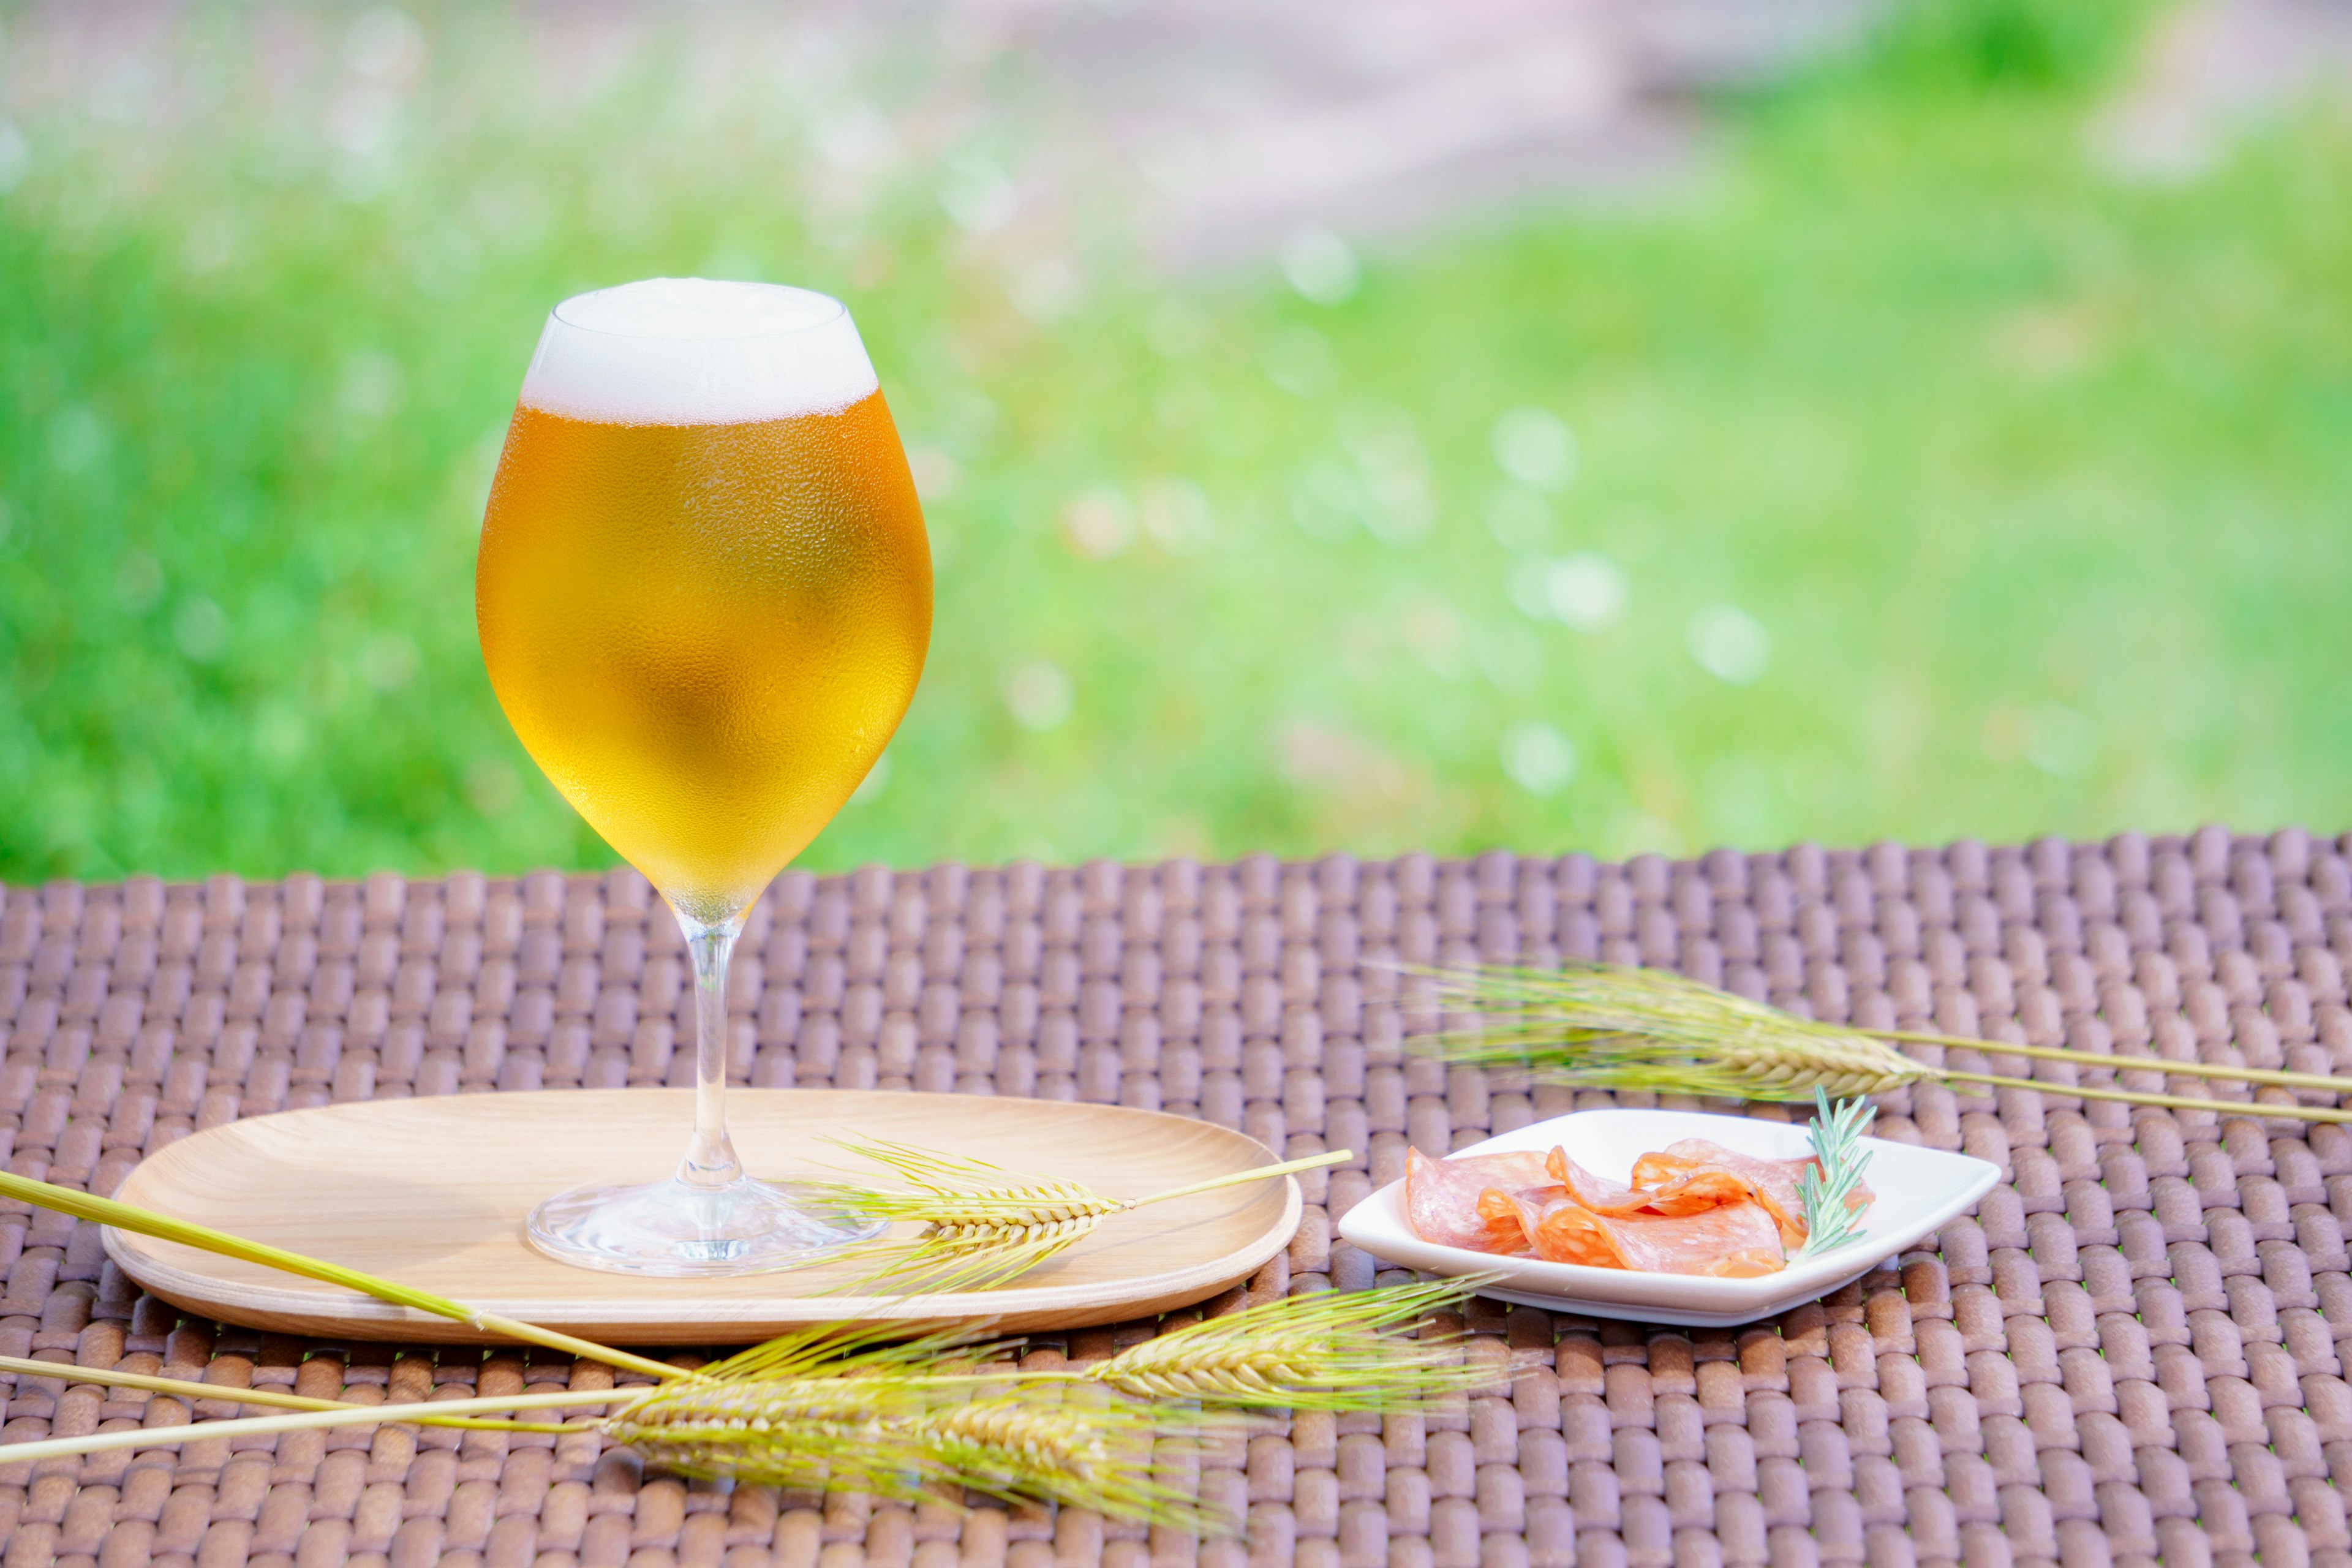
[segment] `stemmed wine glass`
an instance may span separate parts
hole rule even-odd
[[[692,959],[698,1032],[695,1131],[674,1177],[645,1185],[582,1187],[548,1199],[530,1215],[530,1239],[551,1255],[593,1268],[656,1275],[719,1275],[780,1267],[859,1236],[744,1173],[725,1130],[726,984],[730,954],[749,906],[842,805],[878,758],[911,700],[927,652],[933,595],[928,539],[900,440],[854,322],[840,301],[803,289],[664,278],[581,295],[553,309],[530,365],[489,495],[478,560],[478,620],[485,661],[499,702],[526,748],[567,801],[659,890],[677,916]]]

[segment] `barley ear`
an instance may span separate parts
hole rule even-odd
[[[1435,1312],[1456,1309],[1491,1277],[1481,1276],[1360,1291],[1313,1291],[1177,1328],[1085,1369],[1085,1376],[1141,1399],[1183,1399],[1239,1407],[1376,1411],[1400,1408],[1470,1391],[1492,1379],[1489,1370],[1466,1365],[1455,1336],[1406,1338],[1403,1331],[1423,1328]]]

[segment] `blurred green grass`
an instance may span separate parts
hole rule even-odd
[[[1724,109],[1725,155],[1695,184],[1614,210],[1545,212],[1371,256],[1344,300],[1314,304],[1268,269],[1155,283],[1107,230],[1070,242],[1085,287],[1059,308],[941,215],[935,170],[908,168],[845,196],[811,174],[810,124],[785,105],[667,92],[661,60],[561,115],[496,108],[502,33],[442,19],[431,79],[394,157],[354,161],[265,113],[184,143],[60,116],[22,121],[22,178],[0,198],[0,879],[598,865],[609,860],[514,743],[483,678],[470,615],[473,537],[504,420],[543,310],[564,293],[637,276],[704,270],[809,283],[851,300],[929,488],[940,609],[926,682],[886,764],[803,863],[1478,847],[1644,849],[2180,829],[2201,820],[2342,827],[2352,739],[2341,708],[2352,534],[2352,131],[2326,112],[2290,117],[2197,182],[2158,189],[2115,182],[2084,154],[2084,118],[2123,59],[2137,10],[1957,0],[1926,8],[1864,56]]]

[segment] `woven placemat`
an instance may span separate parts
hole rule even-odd
[[[1049,1509],[911,1509],[664,1477],[589,1435],[310,1433],[0,1468],[5,1563],[784,1563],[799,1568],[1290,1563],[1351,1568],[1811,1568],[1815,1563],[2352,1567],[2340,1480],[2352,1474],[2352,1401],[2336,1341],[2352,1333],[2352,1139],[2341,1130],[2071,1100],[2054,1089],[1976,1097],[1925,1087],[1883,1098],[1881,1133],[1995,1160],[2007,1176],[1974,1217],[1825,1301],[1744,1331],[1647,1329],[1480,1303],[1467,1319],[1495,1382],[1454,1413],[1384,1418],[1306,1415],[1201,1458],[1202,1489],[1247,1517],[1246,1540],[1203,1542]],[[1333,1237],[1332,1218],[1400,1171],[1406,1142],[1438,1152],[1607,1097],[1516,1091],[1403,1056],[1392,962],[1548,963],[1572,954],[1671,966],[1824,1017],[2105,1049],[2114,1043],[2263,1066],[2352,1070],[2352,842],[2206,830],[2184,839],[1825,851],[1601,864],[1584,857],[982,868],[783,878],[755,910],[734,969],[734,1068],[753,1084],[897,1088],[1122,1102],[1235,1125],[1291,1155],[1346,1145],[1365,1157],[1308,1181],[1306,1219],[1289,1252],[1209,1310],[1305,1289],[1371,1284],[1373,1260]],[[0,1109],[12,1171],[109,1193],[145,1152],[236,1117],[368,1097],[690,1081],[691,1004],[676,930],[640,878],[604,876],[71,885],[8,890],[0,908]],[[128,1285],[86,1224],[0,1209],[0,1353],[368,1398],[586,1386],[610,1373],[548,1353],[308,1342],[193,1321]],[[184,1419],[179,1404],[58,1379],[19,1382],[6,1405],[9,1439]],[[1040,1353],[1088,1359],[1151,1331],[1142,1324],[1048,1339]]]

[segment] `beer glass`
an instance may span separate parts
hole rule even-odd
[[[932,588],[927,535],[899,439],[856,330],[842,303],[818,293],[775,286],[665,278],[567,299],[551,313],[523,383],[487,506],[478,560],[478,623],[488,678],[520,739],[559,791],[669,902],[691,955],[698,1035],[694,1131],[675,1176],[651,1184],[583,1187],[550,1198],[530,1215],[530,1239],[544,1252],[586,1267],[653,1275],[716,1275],[781,1267],[864,1234],[826,1220],[742,1170],[725,1129],[727,970],[744,915],[762,889],[839,809],[881,753],[912,697],[929,645]]]

